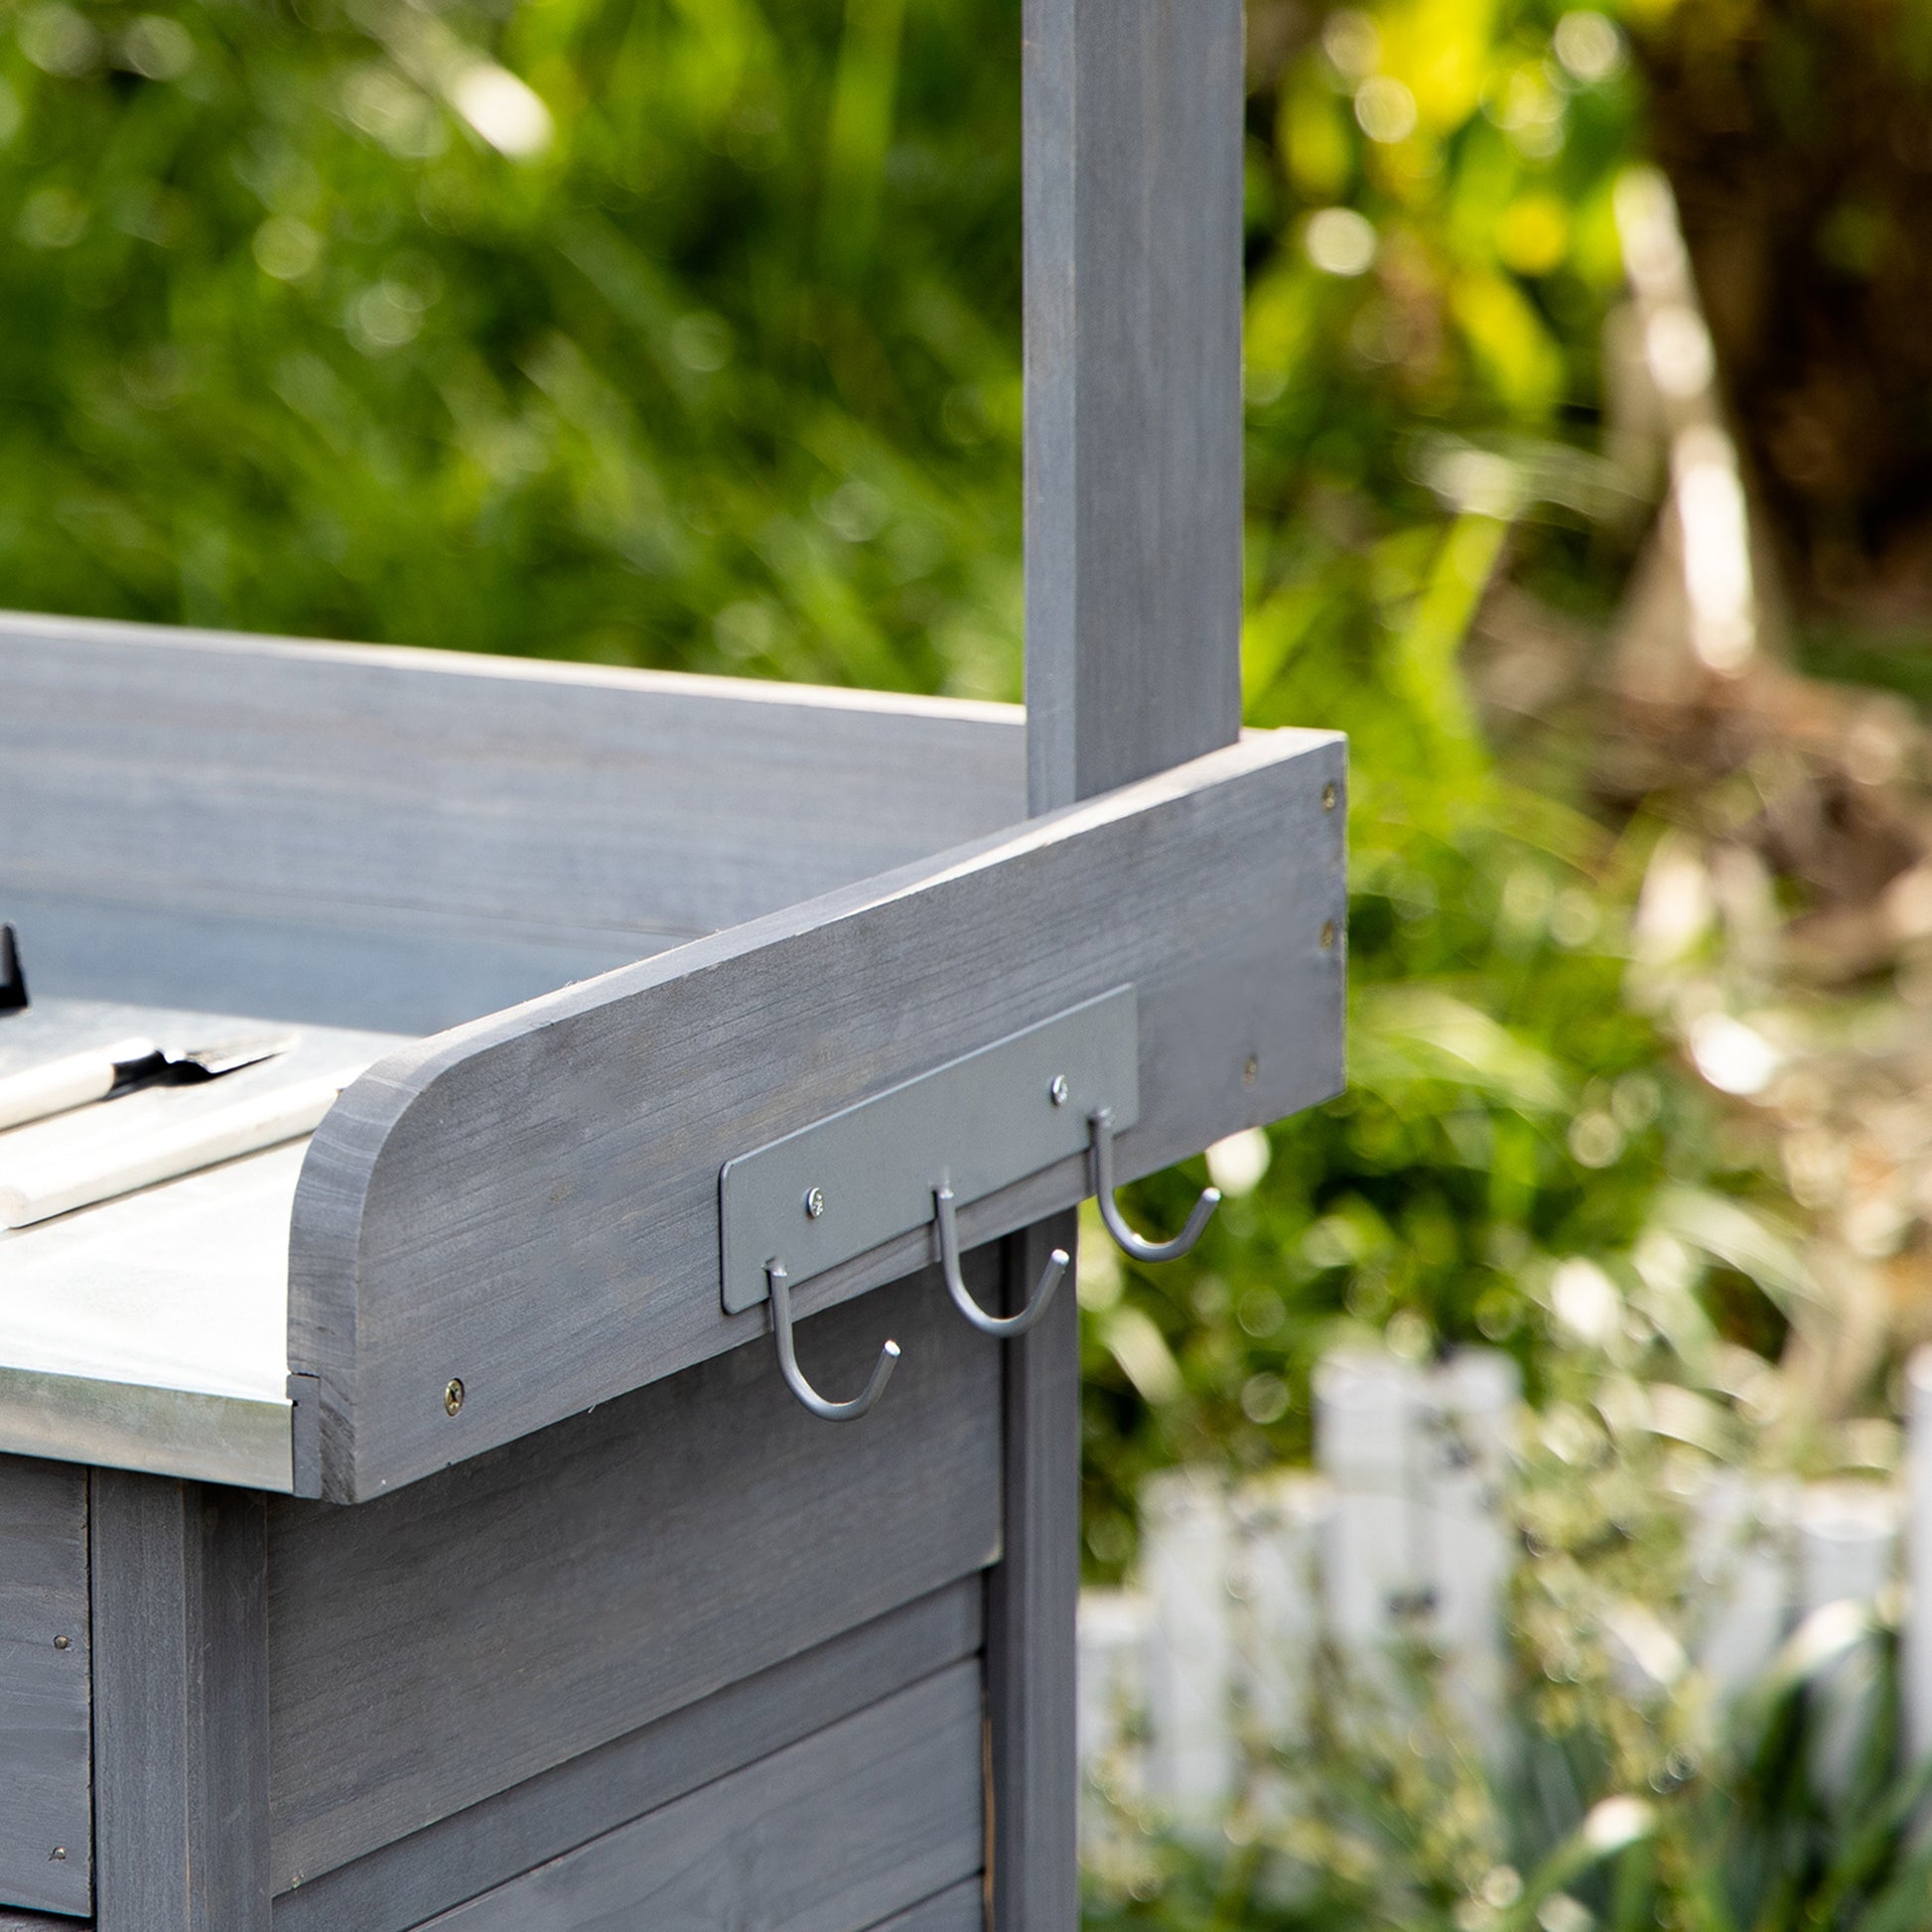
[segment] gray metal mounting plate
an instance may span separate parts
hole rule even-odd
[[[1117,1132],[1139,1121],[1137,995],[1132,985],[1116,989],[727,1163],[721,1173],[722,1293],[726,1311],[738,1312],[767,1300],[766,1262],[780,1259],[796,1284],[933,1220],[933,1190],[944,1182],[962,1206],[1079,1153],[1089,1145],[1089,1116],[1099,1107],[1111,1107]],[[1055,1080],[1065,1081],[1065,1099],[1054,1101]]]

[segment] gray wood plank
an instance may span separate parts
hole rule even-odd
[[[992,1923],[1001,1927],[1072,1926],[1078,1923],[1077,1830],[1078,1770],[1075,1742],[1075,1622],[1080,1571],[1080,1377],[1078,1308],[1055,1306],[1005,1359],[1003,1429],[1005,1531],[1003,1562],[987,1575],[987,1672],[994,1829]],[[1004,1243],[1009,1306],[1021,1306],[1052,1247],[1075,1251],[1078,1218],[1070,1212],[1017,1234]]]
[[[268,1708],[265,1586],[265,1504],[257,1494],[112,1470],[92,1474],[96,1915],[99,1932],[267,1932],[270,1916],[267,1853]]]
[[[1239,734],[1242,506],[1242,0],[1025,0],[1024,56],[1027,424],[1027,678],[1030,807],[1043,812],[1233,743]],[[1005,1424],[1007,1558],[989,1577],[989,1677],[995,1820],[993,1922],[1005,1928],[1072,1926],[1077,1918],[1074,1622],[1079,1551],[1077,1312],[1067,1308],[1023,1339],[1007,1361]],[[1037,1266],[1052,1233],[1039,1228],[1010,1244],[1020,1281]]]
[[[56,1916],[34,1911],[17,1911],[0,1906],[0,1932],[90,1932],[94,1921],[66,1915]]]
[[[982,1878],[977,1877],[964,1880],[881,1923],[874,1932],[986,1932],[988,1919]]]
[[[274,1932],[399,1932],[795,1741],[977,1652],[981,1633],[981,1584],[971,1577],[773,1667],[277,1898]]]
[[[891,1391],[862,1427],[831,1427],[807,1415],[782,1386],[766,1339],[353,1511],[277,1501],[270,1512],[271,1793],[276,1890],[288,1890],[982,1568],[999,1550],[998,1346],[961,1322],[930,1273],[801,1324],[798,1343],[806,1371],[834,1390],[863,1372],[888,1333],[906,1351]],[[978,1265],[974,1285],[990,1299],[998,1284]]]
[[[324,1493],[344,1501],[372,1495],[763,1331],[763,1308],[727,1317],[719,1301],[718,1173],[727,1159],[1129,980],[1139,988],[1142,1123],[1118,1143],[1124,1179],[1329,1095],[1340,1084],[1342,866],[1340,795],[1343,746],[1332,734],[1269,733],[986,842],[762,919],[389,1057],[346,1093],[313,1140],[295,1203],[291,1260],[290,1367],[320,1378]],[[962,1240],[973,1244],[1072,1203],[1086,1191],[1086,1160],[1076,1156],[962,1212]],[[808,1283],[797,1300],[806,1311],[895,1278],[928,1259],[930,1238],[918,1231]],[[457,1417],[446,1416],[441,1392],[455,1376],[470,1394]]]
[[[858,1932],[977,1870],[982,1851],[980,1671],[970,1661],[952,1668],[430,1922],[442,1932],[528,1932],[532,1925],[604,1932],[648,1925],[653,1932]]]
[[[1241,579],[1242,0],[1026,0],[1025,29],[1028,710],[1031,792],[1035,810],[1091,795],[1230,743],[1239,727]]]
[[[368,930],[391,933],[384,976],[392,979],[413,943],[491,938],[511,950],[480,963],[468,994],[486,1012],[505,982],[541,973],[546,942],[592,957],[634,959],[676,938],[716,930],[1014,822],[1024,799],[1023,724],[1013,708],[411,651],[324,645],[50,618],[0,616],[0,821],[9,827],[0,890],[110,904],[133,931],[188,908],[257,955],[247,973],[268,980],[286,963],[335,1000],[345,988],[342,961],[383,952]],[[45,971],[30,920],[22,934],[36,991],[156,999],[154,984],[69,986],[76,935],[58,918]],[[141,976],[140,954],[123,947],[109,965]],[[230,971],[212,946],[201,958],[210,972]],[[546,988],[573,976],[562,956]],[[326,1016],[367,1026],[367,1012]]]
[[[90,1622],[88,1600],[88,1510],[84,1471],[0,1455],[0,1903],[83,1916],[91,1911]]]
[[[31,942],[36,998],[45,990],[87,1000],[142,999],[173,1007],[245,1012],[267,1019],[417,1035],[436,1032],[653,954],[689,935],[639,930],[617,939],[523,936],[449,917],[378,908],[371,913],[319,900],[278,907],[275,916],[205,905],[187,892],[163,904],[16,887],[0,879],[0,900]]]

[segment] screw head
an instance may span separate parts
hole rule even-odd
[[[57,1650],[66,1651],[70,1647],[70,1639],[66,1635],[58,1635],[54,1640],[54,1646]]]
[[[803,1208],[808,1219],[815,1220],[823,1216],[827,1205],[826,1198],[821,1187],[815,1184],[808,1188],[803,1198]]]
[[[1069,1103],[1071,1096],[1070,1084],[1065,1074],[1055,1074],[1049,1083],[1048,1094],[1052,1105],[1057,1108],[1064,1107]]]
[[[1323,922],[1319,935],[1319,942],[1322,950],[1333,950],[1336,938],[1336,923],[1331,919]]]
[[[66,1862],[69,1856],[67,1848],[63,1846],[57,1846],[50,1855],[50,1862]]]
[[[1330,813],[1335,808],[1338,798],[1337,786],[1332,780],[1324,784],[1321,795],[1322,810]]]
[[[1259,1068],[1258,1056],[1251,1054],[1245,1059],[1242,1070],[1242,1078],[1244,1086],[1253,1086],[1258,1078]]]
[[[463,1407],[466,1397],[465,1385],[461,1379],[453,1378],[447,1384],[444,1393],[444,1407],[448,1416],[455,1417]]]

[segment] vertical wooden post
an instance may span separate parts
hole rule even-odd
[[[1233,743],[1240,728],[1242,167],[1242,0],[1027,0],[1024,31],[1027,435],[1027,684],[1031,809],[1038,814]],[[1073,1624],[1080,1572],[1078,1308],[1068,1296],[1007,1356],[1005,1562],[993,1573],[988,1605],[994,1792],[993,1923],[998,1932],[1067,1932],[1078,1923]],[[1016,1294],[1024,1295],[1054,1241],[1071,1248],[1071,1216],[1013,1238],[1007,1262]]]
[[[271,1893],[268,1823],[266,1506],[262,1495],[113,1470],[95,1470],[91,1486],[95,1774],[95,1883],[97,1932],[269,1932]]]
[[[1240,726],[1242,165],[1243,37],[1240,0],[1028,0],[1025,17],[1025,217],[1027,435],[1027,691],[1032,807],[1036,813],[1139,778],[1234,742]]]

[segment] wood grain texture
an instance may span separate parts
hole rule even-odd
[[[277,916],[210,908],[190,895],[166,904],[15,887],[0,882],[10,915],[32,936],[36,986],[81,999],[118,1000],[137,997],[171,1006],[245,1012],[263,1019],[420,1035],[447,1028],[647,956],[688,935],[638,931],[615,940],[513,935],[455,918],[312,903],[279,907]]]
[[[1026,0],[1024,61],[1027,443],[1027,685],[1031,794],[1036,811],[1125,783],[1230,742],[1239,728],[1242,493],[1242,0]]]
[[[762,1932],[859,1932],[973,1873],[981,1857],[980,1681],[976,1662],[959,1664],[434,1920],[440,1932],[527,1932],[533,1926],[604,1932],[647,1924],[653,1932],[715,1932],[721,1925]]]
[[[987,1921],[982,1880],[976,1877],[964,1880],[881,1923],[873,1932],[986,1932]]]
[[[90,1618],[89,1614],[87,1482],[84,1471],[0,1455],[0,1904],[85,1916],[91,1909]]]
[[[795,907],[389,1056],[346,1093],[313,1140],[294,1206],[289,1366],[321,1380],[323,1493],[356,1501],[761,1333],[763,1310],[726,1317],[719,1302],[718,1173],[727,1159],[1127,981],[1139,989],[1142,1124],[1117,1144],[1127,1179],[1335,1092],[1341,1072],[1342,813],[1322,801],[1343,780],[1342,743],[1331,734],[1271,733],[947,856]],[[1086,1191],[1086,1161],[1078,1156],[965,1209],[960,1232],[969,1246],[1071,1204]],[[813,1280],[799,1300],[808,1311],[895,1278],[930,1259],[923,1230]],[[457,1376],[470,1394],[454,1423],[443,1414],[442,1391]]]
[[[800,1324],[799,1351],[807,1373],[834,1390],[863,1373],[887,1333],[905,1349],[895,1383],[862,1428],[827,1425],[807,1415],[782,1386],[765,1340],[353,1511],[286,1501],[271,1504],[272,1802],[276,1890],[293,1888],[982,1568],[998,1554],[998,1346],[961,1322],[932,1273]],[[998,1284],[979,1266],[975,1289],[991,1298]]]
[[[1007,1356],[1003,1381],[1004,1554],[987,1579],[987,1675],[993,1786],[993,1924],[1003,1928],[1073,1926],[1078,1922],[1077,1832],[1078,1772],[1075,1738],[1075,1619],[1081,1567],[1079,1309],[1056,1307]],[[1070,1212],[1017,1234],[1003,1244],[1009,1306],[1021,1306],[1046,1255],[1056,1246],[1075,1252],[1078,1217]]]
[[[0,1906],[0,1932],[90,1932],[94,1921],[64,1915],[52,1915],[34,1911],[19,1911]]]
[[[268,1706],[265,1504],[257,1494],[112,1470],[95,1470],[90,1491],[93,1579],[96,1916],[99,1932],[268,1932]]]
[[[0,889],[65,900],[69,926],[87,902],[153,937],[162,914],[182,967],[183,913],[210,922],[238,959],[207,947],[199,962],[213,974],[272,981],[283,967],[341,993],[344,962],[374,951],[392,979],[412,951],[451,958],[467,933],[487,954],[467,993],[488,1012],[503,984],[541,971],[543,947],[564,949],[536,991],[572,978],[568,958],[635,959],[670,941],[722,928],[1014,822],[1024,799],[1022,723],[1012,708],[421,652],[323,645],[49,618],[0,617],[0,821],[9,828]],[[72,931],[56,939],[44,968],[31,919],[22,932],[37,992],[159,999],[137,953],[121,948],[117,967],[142,979],[134,988],[63,983],[79,961]],[[367,1013],[299,1015],[372,1025]]]
[[[942,1589],[773,1667],[281,1896],[275,1903],[275,1932],[399,1932],[803,1737],[977,1652],[981,1634],[981,1585],[975,1577]]]

